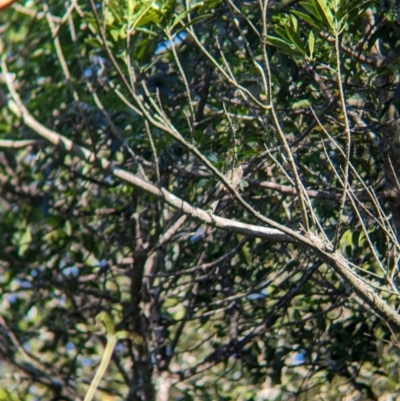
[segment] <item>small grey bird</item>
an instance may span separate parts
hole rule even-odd
[[[232,187],[237,191],[240,187],[244,171],[240,164],[238,167],[230,169],[225,175],[225,176]],[[221,181],[217,186],[216,196],[217,200],[212,204],[211,209],[212,213],[214,213],[221,198],[228,193],[228,191],[224,184]]]

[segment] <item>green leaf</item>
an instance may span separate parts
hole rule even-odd
[[[68,220],[66,220],[64,225],[64,229],[65,233],[69,236],[71,236],[73,231],[71,222]]]
[[[289,26],[287,22],[284,22],[283,28],[280,26],[274,26],[273,28],[276,34],[280,36],[284,41],[293,46],[297,48],[301,53],[305,55],[306,53],[303,43],[297,31],[297,20],[295,16],[291,16],[291,20],[293,27]]]
[[[130,30],[134,30],[136,27],[145,25],[151,22],[158,24],[160,21],[160,13],[159,13],[155,11],[148,11],[153,8],[152,4],[148,4],[148,5],[142,8],[139,12],[132,16],[130,20],[129,21],[129,26]]]
[[[296,17],[292,14],[290,14],[290,20],[295,32],[298,33],[298,22]]]
[[[311,0],[307,1],[301,1],[299,4],[305,9],[313,16],[322,24],[324,28],[328,28],[332,31],[336,30],[335,29],[334,18],[332,13],[330,9],[325,0]]]
[[[273,28],[274,32],[284,40],[286,41],[284,42],[290,43],[290,36],[287,34],[286,29],[285,29],[281,26],[273,26]]]
[[[172,24],[169,28],[170,31],[172,31],[178,23],[190,13],[191,9],[189,10],[187,10],[177,16],[172,23]]]
[[[333,32],[335,29],[334,17],[332,13],[332,12],[327,3],[326,0],[312,0],[317,2],[316,7],[320,6],[319,7],[321,13],[325,22],[330,28]]]
[[[25,230],[21,236],[19,240],[19,245],[18,254],[19,256],[23,256],[29,247],[30,243],[31,243],[32,239],[31,231],[29,225],[28,225]]]
[[[308,2],[304,1],[300,1],[299,4],[313,16],[319,21],[321,21],[321,15],[317,9],[316,10],[314,3],[313,5],[310,1]]]
[[[291,11],[291,12],[310,24],[311,25],[315,28],[319,30],[321,30],[324,28],[320,21],[315,19],[311,16],[307,14],[297,10],[296,10]]]
[[[222,3],[222,0],[209,0],[205,1],[197,3],[198,4],[202,5],[201,6],[199,9],[199,13],[207,13],[210,11],[215,9],[218,5]]]
[[[295,56],[303,56],[304,54],[300,51],[297,49],[292,47],[292,44],[282,39],[272,36],[269,35],[267,38],[267,44],[278,48],[284,53],[288,55]]]
[[[312,60],[313,56],[314,49],[315,43],[315,37],[312,29],[309,34],[308,42],[309,52],[310,52],[309,56]]]
[[[189,22],[184,24],[184,28],[186,29],[191,26],[192,26],[203,20],[205,20],[211,16],[211,14],[204,14],[199,16],[195,18],[194,18]]]
[[[292,107],[295,111],[295,109],[308,108],[311,106],[311,102],[307,99],[303,99],[298,101],[292,104]]]
[[[181,13],[177,16],[176,16],[169,29],[171,32],[179,22],[193,11],[198,7],[201,7],[205,4],[202,2],[197,2],[199,3],[195,3],[187,10],[186,10],[182,13]]]
[[[302,42],[298,34],[288,26],[285,26],[285,29],[287,34],[290,38],[291,39],[291,43],[300,51],[304,54],[306,54],[306,52]]]

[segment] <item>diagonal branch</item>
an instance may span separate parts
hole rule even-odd
[[[116,167],[113,163],[102,158],[83,147],[77,145],[67,138],[47,128],[40,123],[29,113],[16,92],[3,58],[2,66],[12,98],[8,102],[8,107],[16,116],[20,117],[27,126],[54,145],[79,157],[84,161],[92,165],[96,165],[114,177],[128,184],[139,188],[160,198],[174,208],[178,209],[196,219],[200,220],[204,223],[226,231],[244,235],[250,237],[262,238],[277,242],[289,242],[301,244],[309,248],[327,264],[352,288],[362,301],[367,303],[374,312],[386,322],[393,330],[400,331],[400,317],[395,310],[388,305],[379,295],[373,292],[372,288],[353,272],[351,266],[337,251],[333,252],[332,247],[326,242],[309,232],[301,232],[295,231],[270,219],[263,216],[246,203],[236,191],[231,188],[226,178],[221,175],[224,182],[226,181],[230,191],[237,195],[240,202],[246,210],[251,209],[252,214],[256,216],[262,221],[274,228],[243,223],[213,215],[199,208],[194,207],[184,200],[179,198],[164,188],[160,189],[156,186],[123,169]]]

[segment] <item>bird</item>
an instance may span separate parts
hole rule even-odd
[[[225,175],[230,185],[234,190],[239,190],[244,171],[242,165],[236,167],[229,170]],[[228,190],[225,185],[221,181],[217,186],[216,196],[217,200],[212,203],[211,210],[213,214],[218,206],[219,201],[222,197],[228,193]]]

